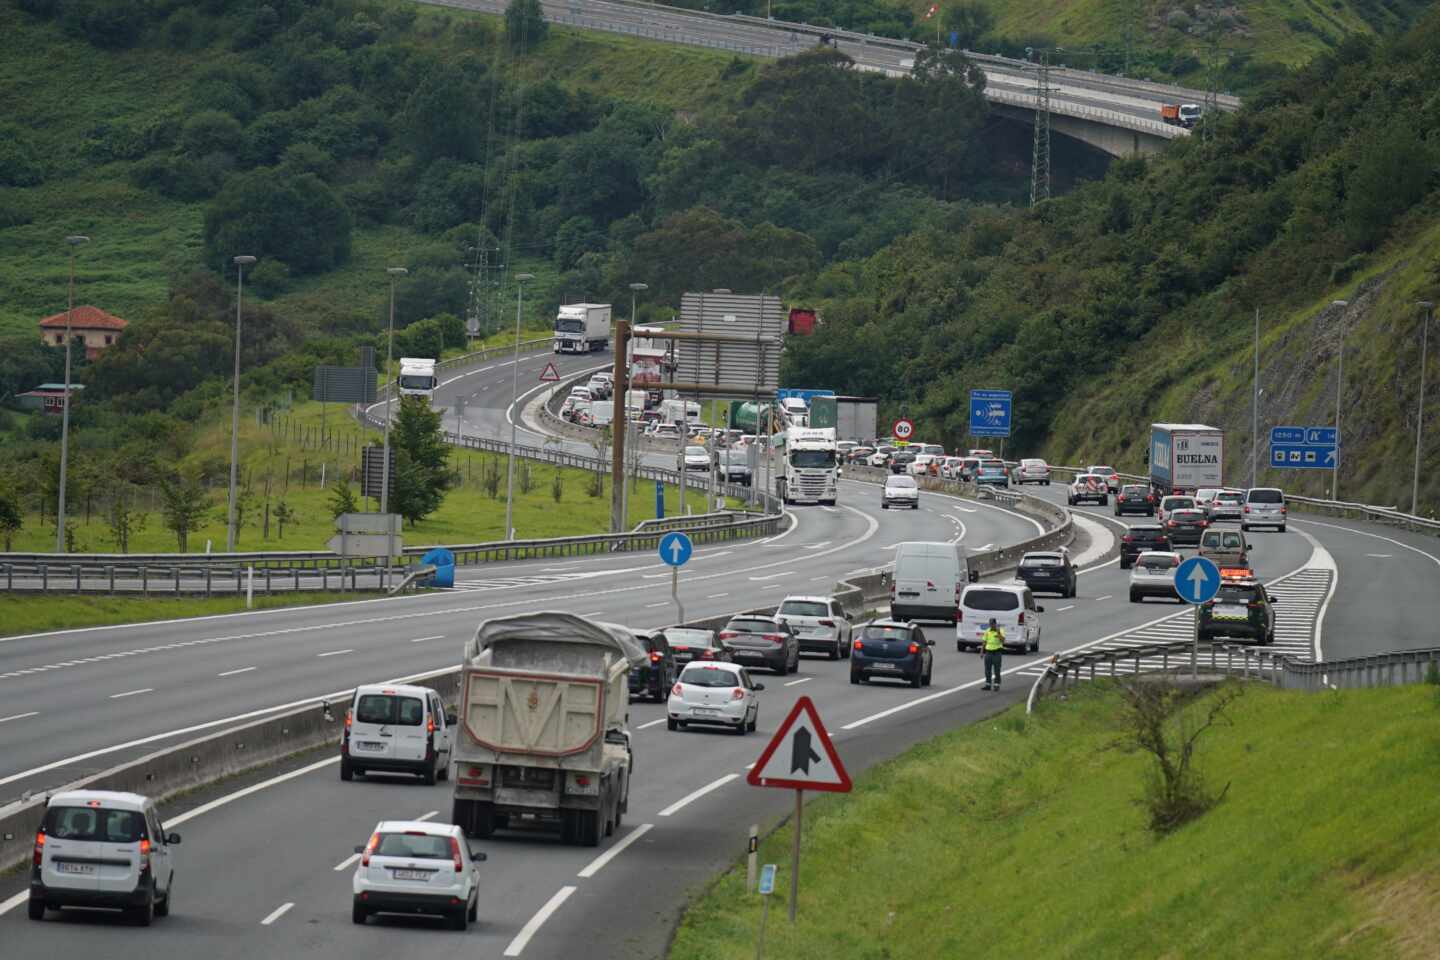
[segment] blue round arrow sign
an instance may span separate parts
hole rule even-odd
[[[664,563],[676,567],[683,566],[689,559],[693,551],[693,543],[684,532],[674,531],[664,535],[660,540],[658,550],[660,557]]]
[[[1221,583],[1220,573],[1216,564],[1207,558],[1196,556],[1183,561],[1176,570],[1174,577],[1175,588],[1179,596],[1187,602],[1197,605],[1207,603],[1218,594]]]

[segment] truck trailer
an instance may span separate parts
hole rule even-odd
[[[436,359],[401,357],[397,383],[401,397],[408,396],[418,396],[424,398],[428,404],[433,403],[435,389],[438,384]]]
[[[1163,494],[1192,493],[1201,488],[1223,488],[1224,439],[1222,430],[1209,426],[1196,424],[1153,423],[1148,456],[1151,488]]]
[[[451,777],[454,787],[452,820],[471,836],[482,837],[520,821],[556,827],[565,843],[594,846],[617,827],[627,809],[633,758],[628,727],[629,677],[630,668],[649,662],[647,653],[626,628],[560,612],[539,612],[485,620],[464,647],[458,723],[452,748]]]
[[[587,353],[608,348],[611,325],[611,305],[581,303],[560,305],[555,322],[553,352]]]

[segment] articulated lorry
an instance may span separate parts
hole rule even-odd
[[[415,396],[423,397],[428,404],[433,403],[435,389],[438,384],[437,363],[436,359],[402,357],[397,381],[400,397]]]
[[[464,648],[458,723],[452,747],[453,820],[471,836],[483,837],[520,821],[557,827],[565,843],[595,846],[618,826],[627,808],[633,759],[628,728],[629,669],[649,661],[646,652],[625,627],[587,620],[569,613],[541,612],[485,620]]]
[[[876,439],[878,402],[874,399],[848,396],[816,396],[810,402],[808,425],[813,428],[836,428],[837,439],[863,442]]]
[[[611,305],[581,303],[560,305],[555,322],[553,352],[587,353],[608,348],[611,326]]]
[[[776,478],[776,493],[786,505],[797,502],[814,502],[833,506],[837,501],[839,470],[838,448],[835,430],[831,428],[822,429],[792,426],[785,431],[783,442],[783,473]]]
[[[1148,454],[1151,487],[1163,494],[1194,493],[1198,488],[1223,488],[1224,438],[1222,430],[1205,425],[1189,424],[1153,423],[1152,432]]]

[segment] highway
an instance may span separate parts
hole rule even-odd
[[[982,692],[980,658],[958,652],[939,629],[932,689],[848,683],[848,664],[807,657],[796,677],[764,676],[759,733],[746,738],[698,731],[667,732],[659,704],[635,703],[631,709],[637,770],[625,825],[600,850],[561,846],[552,836],[509,830],[491,838],[479,919],[463,949],[480,956],[571,957],[582,943],[587,957],[658,957],[688,896],[741,853],[748,824],[771,822],[790,807],[790,794],[746,786],[742,776],[797,695],[812,697],[853,774],[955,724],[977,719],[1022,696],[1041,659],[1056,651],[1172,630],[1178,604],[1127,602],[1128,574],[1114,562],[1085,563],[1077,599],[1047,598],[1041,654],[1007,656],[1005,692]],[[134,753],[136,740],[173,741],[177,730],[455,663],[461,641],[486,614],[547,607],[645,627],[672,622],[667,572],[656,562],[630,555],[559,563],[539,561],[465,569],[462,589],[440,595],[0,640],[0,797],[54,783]],[[350,853],[380,818],[449,816],[448,786],[377,776],[341,783],[334,756],[317,758],[263,789],[182,820],[185,801],[166,809],[168,824],[183,834],[175,914],[148,930],[120,928],[110,915],[71,912],[38,925],[22,915],[23,877],[0,882],[0,936],[16,950],[111,955],[118,937],[133,937],[155,956],[250,957],[258,951],[312,957],[393,956],[399,949],[436,955],[456,949],[455,934],[427,921],[386,920],[355,928],[348,918]],[[1311,609],[1286,627],[1280,642],[1330,658],[1425,643],[1421,626],[1440,580],[1435,542],[1358,524],[1304,519],[1284,534],[1254,532],[1256,570],[1282,599],[1276,610]],[[789,592],[821,591],[847,572],[886,563],[895,544],[908,539],[958,539],[971,549],[1032,536],[1032,521],[989,505],[925,493],[920,511],[879,511],[877,487],[847,480],[838,508],[793,507],[794,526],[767,542],[727,544],[697,555],[682,577],[688,614],[711,615],[777,600]],[[467,395],[466,429],[509,436],[510,366],[499,364],[448,383],[440,398]],[[1075,508],[1086,537],[1081,560],[1101,553],[1122,526],[1105,508]],[[548,361],[540,355],[521,359],[522,393]],[[1064,487],[1027,487],[1027,492],[1063,502]],[[564,370],[603,361],[566,357]]]

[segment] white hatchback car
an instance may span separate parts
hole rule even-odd
[[[353,876],[352,921],[363,926],[371,914],[386,913],[445,916],[453,929],[463,930],[478,917],[479,863],[486,860],[486,853],[470,850],[464,832],[458,825],[420,821],[381,821],[366,845],[354,848],[361,858]]]
[[[1158,597],[1171,600],[1182,600],[1175,588],[1175,573],[1183,559],[1177,551],[1144,551],[1137,556],[1132,567],[1129,589],[1129,600],[1133,603],[1141,602],[1148,597]]]
[[[340,779],[347,781],[368,771],[418,774],[428,786],[438,779],[447,779],[455,715],[446,715],[437,692],[427,687],[402,685],[373,685],[357,687],[347,711],[341,745]]]
[[[703,661],[687,665],[672,689],[667,706],[667,727],[673,731],[693,723],[728,727],[742,735],[757,728],[759,704],[757,693],[765,686],[752,680],[747,669],[739,664],[716,661]]]
[[[898,508],[905,507],[918,510],[919,488],[914,476],[899,474],[887,476],[882,492],[882,509],[888,509],[893,506]]]
[[[32,920],[43,920],[46,911],[75,906],[119,909],[140,925],[149,925],[153,917],[169,915],[174,872],[171,848],[181,842],[179,834],[166,834],[153,801],[145,796],[122,792],[81,790],[58,793],[49,798],[41,829],[36,834],[27,913]]]

